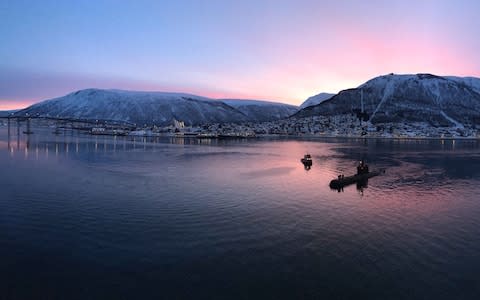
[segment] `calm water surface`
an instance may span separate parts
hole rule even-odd
[[[95,137],[73,133],[54,135],[47,130],[29,136],[13,134],[9,139],[5,126],[0,131],[0,299],[301,299],[480,299],[480,145],[478,141],[318,140],[265,139],[224,141],[166,138],[159,139]],[[348,186],[341,192],[328,188],[329,181],[341,173],[348,175],[354,172],[356,162],[365,156],[372,168],[386,168],[386,174],[369,180],[367,187]],[[307,151],[313,155],[313,167],[307,171],[299,161]]]

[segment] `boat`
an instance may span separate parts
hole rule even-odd
[[[350,176],[345,177],[344,175],[339,175],[337,179],[332,179],[329,185],[331,189],[335,189],[339,190],[348,185],[355,183],[359,183],[363,184],[370,178],[385,173],[385,169],[370,171],[368,165],[362,160],[357,167],[357,174]]]
[[[313,162],[312,158],[310,154],[305,154],[303,158],[302,157],[301,161],[305,166],[312,166]]]

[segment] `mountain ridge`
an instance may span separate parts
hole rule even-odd
[[[294,114],[295,117],[305,117],[317,115],[340,115],[356,113],[366,121],[373,123],[426,122],[433,126],[475,126],[480,123],[480,78],[470,77],[440,76],[424,73],[399,75],[392,74],[375,77],[356,88],[344,90],[331,98],[317,105],[307,107]]]
[[[113,89],[96,89],[92,88],[75,91],[64,96],[46,100],[19,111],[17,114],[23,114],[28,113],[32,115],[115,120],[127,121],[139,124],[168,125],[175,120],[184,121],[186,125],[196,125],[206,123],[244,122],[255,122],[270,121],[290,116],[298,110],[297,106],[258,100],[247,100],[213,99],[186,93],[157,92],[132,91]],[[256,113],[255,110],[264,112],[262,114]]]
[[[300,105],[300,109],[302,109],[306,107],[315,105],[319,104],[324,101],[329,99],[335,95],[336,94],[330,93],[323,93],[323,92],[316,95],[312,96],[308,98]]]

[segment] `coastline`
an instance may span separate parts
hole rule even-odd
[[[358,137],[360,136],[344,135],[316,135],[310,134],[312,135],[307,134],[297,135],[265,134],[267,135],[257,135],[256,138],[272,138],[276,137],[283,138],[320,139],[340,139],[363,140],[480,140],[480,137],[425,137],[421,136],[415,137],[399,137],[377,136],[364,136]]]

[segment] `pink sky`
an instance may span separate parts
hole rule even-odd
[[[0,54],[0,110],[18,108],[46,99],[62,96],[73,91],[90,87],[191,93],[214,98],[254,98],[299,105],[307,98],[321,92],[335,93],[341,90],[355,87],[376,76],[391,73],[403,74],[416,73],[480,77],[480,39],[478,39],[480,2],[471,0],[367,1],[346,0],[341,2],[304,0],[253,1],[249,0],[232,3],[209,0],[198,2],[187,0],[181,3],[167,0],[160,3],[140,1],[134,11],[128,2],[80,4],[76,2],[49,2],[24,4],[15,2],[9,6],[0,31],[4,37]]]

